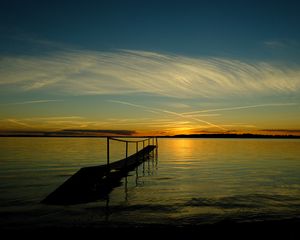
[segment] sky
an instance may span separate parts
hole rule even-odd
[[[0,132],[20,132],[53,131],[107,134],[144,135],[163,135],[209,133],[233,133],[300,134],[300,2],[287,0],[281,1],[195,1],[189,0],[115,1],[68,1],[2,0],[0,7]]]

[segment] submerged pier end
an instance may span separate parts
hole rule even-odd
[[[44,199],[40,202],[45,204],[66,205],[85,203],[98,200],[99,199],[104,198],[116,187],[121,185],[121,181],[123,177],[127,176],[129,172],[133,170],[139,165],[150,158],[150,153],[156,149],[157,149],[157,137],[154,144],[154,138],[152,138],[152,144],[150,145],[151,138],[136,141],[132,140],[126,140],[107,137],[107,164],[96,166],[82,168],[73,175]],[[109,152],[109,144],[111,140],[120,141],[126,143],[126,155],[124,159],[110,163]],[[128,157],[128,143],[136,143],[136,153]],[[143,148],[139,151],[138,146],[139,141],[143,143]]]

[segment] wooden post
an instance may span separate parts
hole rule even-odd
[[[125,159],[125,166],[127,169],[127,164],[128,158],[127,160],[128,156],[128,142],[126,142],[126,151],[125,156],[126,154]]]
[[[136,142],[136,153],[138,153],[138,146],[138,142]],[[137,160],[138,158],[138,154],[137,155]]]
[[[138,172],[138,165],[136,168],[136,180],[135,178],[136,182],[135,180],[136,186],[138,186],[138,177],[139,179]]]
[[[126,142],[126,159],[128,156],[128,142]]]
[[[109,141],[109,137],[107,137],[107,172],[109,175],[110,169],[109,165],[110,161],[110,150]]]
[[[157,137],[155,137],[156,141],[156,145],[155,143],[157,149],[158,145],[158,142]]]
[[[107,165],[109,165],[110,157],[109,151],[110,153],[109,144],[109,137],[107,137]]]
[[[158,140],[156,136],[156,142],[155,155],[156,162],[157,162],[158,154]]]
[[[144,145],[145,140],[143,140],[143,149],[144,151],[145,145],[144,147],[145,143]],[[145,153],[143,151],[143,160],[144,160]]]
[[[147,160],[148,164],[148,177],[150,174],[150,158]],[[151,156],[150,155],[150,157],[151,157]]]
[[[128,185],[127,176],[126,174],[125,181],[125,201],[129,200],[128,199]]]

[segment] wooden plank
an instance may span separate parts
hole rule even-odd
[[[154,150],[156,146],[152,145],[149,145],[135,154],[123,159],[109,164],[102,165],[82,168],[78,171],[44,199],[41,203],[50,204],[66,205],[73,204],[84,203],[97,200],[97,199],[104,198],[116,187],[121,185],[121,178],[127,176],[128,172],[136,168],[139,164],[148,159],[147,155]],[[110,170],[108,173],[108,169]]]

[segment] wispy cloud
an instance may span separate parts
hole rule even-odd
[[[249,124],[241,124],[235,123],[237,124],[226,124],[221,126],[226,127],[241,128],[256,128],[257,126]]]
[[[259,131],[270,132],[279,132],[292,133],[296,133],[300,134],[300,129],[262,129]]]
[[[101,130],[95,129],[67,129],[63,130],[59,133],[66,134],[107,134],[124,135],[132,135],[136,133],[136,131],[130,130],[114,130],[110,129],[106,130],[100,129]]]
[[[0,104],[3,105],[18,105],[33,104],[43,103],[56,102],[60,102],[64,100],[52,99],[48,99],[46,100],[34,100],[30,101],[16,102],[10,103]]]
[[[37,117],[25,118],[22,120],[29,121],[37,121],[44,120],[48,121],[63,120],[81,119],[84,119],[84,117],[78,116],[54,116],[52,117]]]
[[[210,126],[216,128],[223,130],[228,130],[223,127],[219,125],[206,121],[201,119],[190,116],[187,116],[183,114],[167,110],[158,108],[148,107],[136,104],[128,103],[130,102],[111,100],[107,100],[110,102],[126,105],[142,109],[148,111],[152,111],[156,113],[163,113],[169,115],[192,120],[196,122],[200,122]]]
[[[227,96],[265,96],[285,94],[300,94],[300,68],[274,64],[266,62],[247,62],[234,59],[214,58],[194,58],[178,55],[163,54],[151,52],[122,50],[112,52],[82,51],[62,51],[43,56],[11,56],[3,57],[1,61],[0,78],[0,84],[9,87],[25,91],[37,91],[43,89],[49,89],[66,94],[123,94],[142,93],[179,98],[194,98],[198,97],[215,98]]]
[[[281,48],[279,49],[284,48],[288,46],[287,43],[282,42],[282,41],[275,40],[271,40],[269,41],[265,41],[264,44],[266,46],[269,48],[274,48],[276,49]]]
[[[22,121],[15,119],[6,119],[3,121],[6,121],[10,123],[13,123],[15,125],[27,128],[34,128],[32,125],[25,123]]]
[[[270,39],[272,40],[265,41],[263,42],[264,46],[270,49],[278,50],[282,50],[290,52],[290,51],[299,52],[299,42],[292,39]]]
[[[2,122],[1,129],[12,129],[16,128],[17,129],[21,128],[38,129],[62,129],[68,127],[79,127],[83,128],[88,127],[100,127],[105,123],[103,122],[93,121],[89,121],[82,117],[78,116],[57,116],[53,117],[41,117],[19,118],[13,117],[2,119],[0,120],[1,124]]]
[[[184,115],[191,115],[195,114],[211,112],[228,111],[239,110],[253,108],[270,107],[290,106],[298,105],[297,103],[271,103],[267,104],[261,104],[253,105],[243,106],[231,107],[225,108],[209,109],[196,111],[181,113]]]

